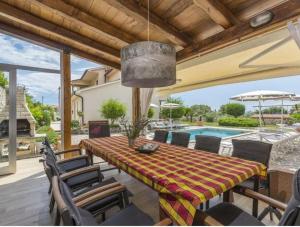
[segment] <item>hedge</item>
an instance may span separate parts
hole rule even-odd
[[[296,122],[300,122],[300,113],[295,113],[290,115],[294,120]]]
[[[222,117],[224,118],[220,118],[218,122],[220,126],[226,126],[243,127],[258,127],[259,125],[259,124],[258,120],[250,118],[242,118],[226,117]]]

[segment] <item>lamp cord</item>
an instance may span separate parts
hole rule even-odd
[[[150,9],[149,0],[148,1],[148,43],[149,41],[150,32],[149,34],[150,26],[149,24],[151,23],[149,23],[150,19],[150,12],[149,7]]]

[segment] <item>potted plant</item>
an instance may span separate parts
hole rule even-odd
[[[128,143],[129,147],[133,148],[134,147],[136,138],[138,138],[140,134],[147,125],[149,123],[148,119],[140,119],[133,122],[130,122],[124,118],[122,118],[122,119],[120,122],[121,126],[123,126],[125,134],[126,135],[128,139]]]

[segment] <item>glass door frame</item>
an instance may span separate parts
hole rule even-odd
[[[57,74],[61,74],[61,70],[57,69],[50,69],[34,67],[17,65],[7,64],[0,63],[0,70],[5,72],[9,72],[9,135],[8,142],[9,140],[8,151],[8,166],[0,167],[0,176],[13,173],[16,173],[16,166],[17,168],[16,162],[17,140],[17,99],[16,95],[17,87],[17,70],[22,70],[40,72]]]

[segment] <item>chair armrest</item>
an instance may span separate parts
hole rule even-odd
[[[254,191],[250,189],[242,189],[242,191],[241,193],[251,198],[256,199],[258,200],[266,203],[273,207],[277,208],[281,210],[285,211],[287,207],[287,204],[281,202],[277,200],[271,198],[260,193]]]
[[[76,160],[85,159],[89,160],[89,159],[88,155],[82,155],[78,156],[71,158],[59,160],[55,163],[60,164],[70,162]]]
[[[127,190],[125,186],[124,185],[120,185],[115,187],[114,187],[102,192],[98,193],[87,198],[83,200],[78,201],[80,202],[75,203],[75,205],[79,207],[83,207],[87,205],[102,199],[112,195],[121,193]]]
[[[155,224],[154,226],[168,226],[172,224],[172,220],[168,218],[166,218],[161,221]]]
[[[68,153],[78,151],[81,156],[81,149],[79,148],[72,148],[74,149],[69,149],[57,152],[55,152],[55,155],[59,155]]]
[[[64,173],[59,177],[63,180],[67,180],[66,179],[80,175],[86,173],[95,171],[99,171],[100,174],[100,166],[98,165],[95,165],[91,166],[85,167],[78,169],[65,173]]]
[[[215,226],[223,226],[223,224],[218,221],[201,210],[197,210],[195,219],[197,220],[195,224],[196,225]],[[193,224],[194,226],[194,223]]]
[[[73,201],[74,203],[78,203],[78,202],[86,199],[94,195],[105,191],[112,188],[119,186],[120,186],[122,185],[118,182],[114,182],[116,183],[110,183],[112,184],[105,185],[101,187],[96,188],[87,192],[83,194],[81,194],[77,196],[74,199],[73,197]]]

